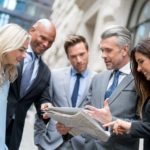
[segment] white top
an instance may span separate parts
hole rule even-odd
[[[10,85],[8,80],[6,80],[0,87],[0,114],[1,112],[0,117],[0,150],[8,150],[5,144],[5,140],[6,124],[6,114],[7,102],[7,98],[8,94],[9,86]]]

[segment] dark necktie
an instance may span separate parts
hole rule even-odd
[[[72,101],[72,107],[75,107],[76,105],[77,100],[78,96],[78,94],[80,83],[80,79],[82,75],[79,73],[77,73],[76,76],[76,80],[73,91],[71,99]]]
[[[114,77],[112,85],[108,88],[105,94],[105,99],[110,97],[112,93],[115,89],[117,87],[118,83],[119,75],[122,73],[118,70],[115,70],[114,73]]]
[[[30,52],[27,53],[32,57],[32,60],[29,62],[28,63],[26,66],[26,67],[22,75],[21,82],[20,91],[20,95],[22,98],[25,94],[30,85],[30,82],[34,68],[34,63],[36,58],[34,54]]]

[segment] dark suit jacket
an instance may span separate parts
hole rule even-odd
[[[150,97],[149,97],[144,104],[142,112],[142,121],[137,122],[133,122],[131,128],[130,132],[133,137],[144,138],[144,150],[149,150],[150,148]]]
[[[10,150],[18,150],[18,148],[20,144],[22,136],[25,118],[28,110],[32,103],[34,102],[36,108],[39,108],[41,103],[47,102],[50,101],[49,88],[50,75],[50,71],[45,63],[40,59],[39,64],[39,66],[37,76],[28,90],[25,96],[21,98],[20,95],[20,87],[22,72],[23,64],[22,62],[18,68],[18,77],[16,81],[12,84],[11,84],[8,98],[7,113],[7,129],[10,124],[13,116],[14,114],[15,116],[15,118],[11,134],[6,128],[6,140],[10,135],[10,142],[8,146]]]

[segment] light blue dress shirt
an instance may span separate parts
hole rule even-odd
[[[90,73],[88,69],[82,72],[81,73],[82,77],[80,79],[80,84],[79,88],[77,101],[76,106],[77,108],[78,106],[78,102],[79,104],[82,99],[83,94],[84,96],[84,92],[86,88],[87,83],[87,79],[89,75],[89,73]],[[70,98],[72,95],[73,91],[77,76],[76,77],[76,73],[79,73],[73,68],[71,68],[71,73],[70,78],[71,76],[70,83]]]
[[[1,112],[0,117],[0,150],[8,150],[5,144],[5,140],[6,124],[6,113],[7,103],[7,99],[9,87],[9,82],[7,79],[0,87],[0,114]]]

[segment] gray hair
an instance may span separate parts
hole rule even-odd
[[[131,49],[131,35],[130,31],[126,28],[122,26],[118,25],[114,25],[110,27],[103,32],[101,36],[101,39],[105,39],[110,37],[115,36],[118,38],[118,46],[123,46],[127,44],[129,48],[129,52]]]

